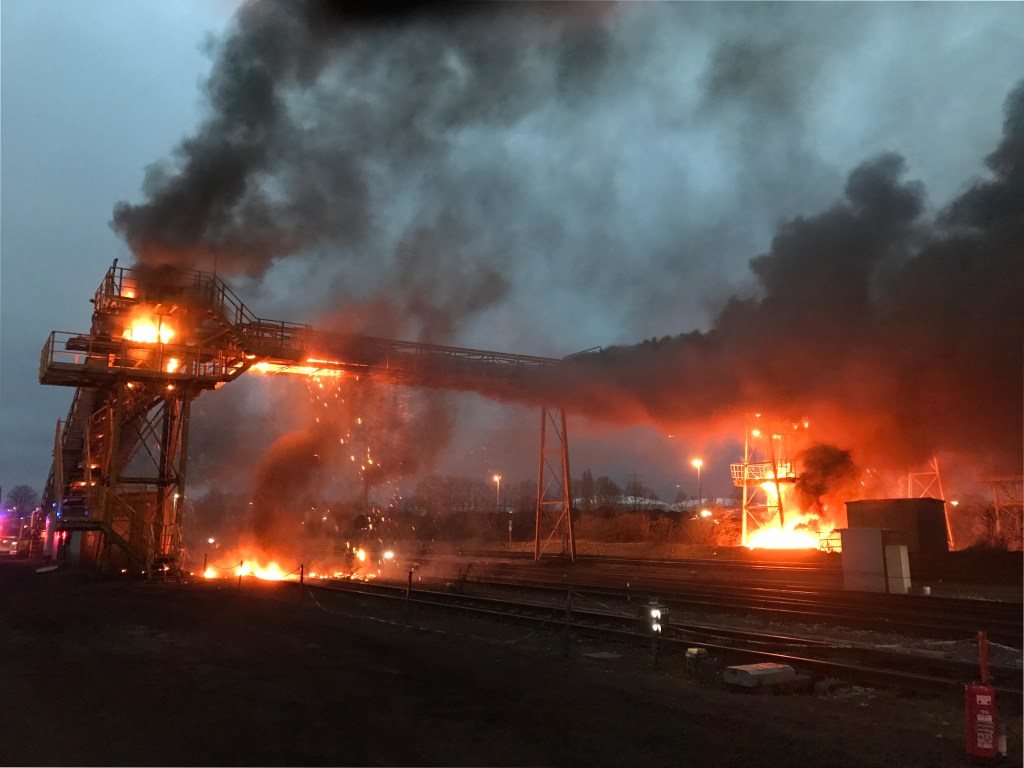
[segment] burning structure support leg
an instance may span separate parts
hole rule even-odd
[[[540,449],[538,467],[538,493],[536,503],[534,551],[534,559],[539,560],[544,547],[557,535],[561,536],[563,554],[568,554],[571,562],[575,562],[576,548],[572,516],[572,501],[566,417],[563,410],[559,410],[557,422],[552,409],[542,408],[541,421]],[[543,546],[540,539],[544,520],[544,508],[549,506],[557,507],[560,511],[553,529]],[[553,447],[548,447],[548,426],[549,422],[558,444]],[[558,498],[548,498],[552,483],[558,484]],[[554,468],[548,458],[558,453],[559,463]]]
[[[160,572],[177,568],[180,555],[180,511],[184,496],[190,407],[193,391],[189,385],[166,381],[151,383],[123,379],[110,387],[88,419],[82,450],[86,467],[83,479],[73,483],[88,491],[88,506],[69,522],[65,515],[65,524],[98,537],[98,564],[102,570],[128,567],[132,562],[151,575],[156,561]]]
[[[121,466],[118,460],[125,410],[124,406],[125,394],[124,382],[118,382],[111,392],[113,402],[107,409],[110,416],[109,424],[108,461],[109,472],[102,504],[103,514],[102,518],[108,531],[113,529],[114,509],[119,487]],[[102,554],[99,565],[102,570],[109,570],[111,537],[104,534]]]
[[[190,410],[192,394],[187,385],[163,397],[162,427],[158,457],[159,461],[158,474],[152,481],[156,487],[157,506],[153,524],[153,539],[154,556],[160,559],[163,565],[177,566],[181,554],[180,537],[180,512],[184,504]]]
[[[188,387],[183,389],[180,423],[179,453],[177,479],[175,498],[176,502],[174,510],[173,529],[176,533],[180,532],[181,522],[181,510],[183,510],[186,496],[186,475],[188,452],[188,438],[190,423],[191,402],[194,395]],[[176,558],[180,556],[180,535],[177,535],[173,544],[176,550],[172,553]]]
[[[159,449],[159,468],[157,480],[156,507],[153,522],[152,540],[155,544],[155,555],[166,555],[167,525],[172,522],[176,490],[173,474],[174,461],[177,406],[177,401],[175,397],[168,395],[163,397],[162,425]]]

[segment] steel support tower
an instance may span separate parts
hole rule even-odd
[[[534,550],[534,559],[539,560],[543,552],[556,538],[560,540],[561,550],[560,554],[567,555],[574,564],[576,557],[576,546],[573,525],[570,464],[565,410],[543,408],[541,413],[540,450],[538,473],[538,492],[536,502]],[[542,543],[542,532],[549,516],[545,511],[549,509],[553,510],[554,524],[548,537]]]
[[[983,482],[990,486],[993,498],[993,510],[992,533],[996,539],[1005,539],[1010,549],[1019,549],[1023,547],[1024,523],[1024,475],[1003,475],[983,478]]]
[[[743,462],[730,464],[730,471],[734,486],[742,488],[741,535],[741,545],[746,546],[751,532],[776,523],[781,527],[785,522],[785,512],[781,484],[792,484],[797,479],[790,461],[786,460],[783,450],[782,435],[770,433],[764,435],[760,428],[752,428],[748,425],[745,429]],[[767,442],[767,449],[762,448]]]
[[[97,564],[101,569],[138,569],[150,575],[176,570],[182,557],[180,522],[185,503],[191,401],[205,390],[217,389],[251,369],[269,373],[322,374],[353,372],[401,385],[475,391],[496,398],[514,398],[530,371],[560,363],[558,359],[317,331],[307,324],[257,318],[216,274],[167,267],[152,269],[118,267],[116,259],[91,301],[96,305],[89,333],[52,332],[41,353],[40,383],[76,388],[66,420],[58,426],[53,465],[43,493],[43,505],[62,556]],[[561,514],[555,527],[574,558],[567,439],[564,411],[554,430],[559,448],[549,449],[544,425],[552,412],[542,409],[541,472],[538,482],[538,511],[549,502],[543,466],[550,449],[560,452]]]

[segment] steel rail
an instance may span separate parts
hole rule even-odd
[[[820,639],[761,633],[691,624],[666,624],[658,642],[682,652],[695,644],[713,654],[716,662],[762,660],[781,662],[825,676],[837,676],[850,681],[934,693],[961,692],[963,685],[975,677],[976,667],[970,663],[859,645],[840,645]],[[386,600],[406,600],[417,606],[450,610],[536,626],[550,625],[554,629],[565,628],[565,605],[517,601],[425,590],[412,590],[407,597],[405,587],[326,580],[309,587]],[[642,622],[638,615],[574,608],[570,612],[569,630],[580,635],[646,644],[651,644],[651,632],[630,630]],[[992,671],[996,690],[1019,708],[1024,696],[1020,683],[1020,670],[995,666]]]
[[[987,631],[991,640],[1018,648],[1024,647],[1024,628],[1020,622],[1020,607],[1006,603],[1002,609],[986,604],[974,607],[974,601],[953,600],[948,604],[930,602],[941,598],[920,598],[922,602],[916,605],[900,600],[893,601],[888,599],[905,597],[888,595],[875,599],[860,595],[824,591],[817,595],[805,591],[794,595],[782,590],[771,590],[761,587],[746,592],[735,586],[713,587],[655,583],[648,579],[639,584],[632,583],[629,589],[616,588],[610,589],[578,581],[579,574],[575,574],[574,586],[577,591],[597,598],[633,601],[656,592],[656,596],[677,608],[683,606],[708,612],[753,613],[794,620],[904,633],[954,640],[973,635],[979,630]],[[494,578],[482,567],[470,583],[486,586],[524,588],[559,592],[564,586],[539,579],[517,577],[514,583]]]
[[[664,580],[645,574],[616,575],[610,579],[607,573],[583,573],[573,570],[573,584],[577,590],[596,597],[629,601],[655,595],[680,607],[715,613],[756,613],[800,621],[905,633],[955,640],[974,635],[979,630],[985,630],[993,641],[1019,648],[1024,646],[1020,604],[851,592],[840,590],[810,590],[803,586],[785,588],[728,584],[681,584],[677,578]],[[558,591],[565,588],[567,574],[531,568],[528,572],[508,564],[471,562],[476,569],[469,583],[492,587],[526,588]]]

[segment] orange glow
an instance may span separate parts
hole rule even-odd
[[[163,322],[153,322],[151,318],[138,318],[132,321],[132,325],[123,331],[123,338],[136,342],[145,343],[167,343],[175,334],[173,329]]]
[[[817,549],[819,545],[819,534],[806,528],[798,528],[800,522],[795,520],[792,525],[787,521],[786,528],[770,527],[764,527],[749,533],[747,547],[751,549],[759,548],[772,549],[795,549],[808,548]]]
[[[176,358],[173,357],[168,360],[166,367],[166,371],[169,373],[173,373],[179,370],[180,366],[180,361]]]
[[[788,505],[784,486],[783,501],[785,525],[780,525],[776,514],[768,524],[755,530],[749,531],[744,545],[750,549],[760,548],[769,549],[819,549],[820,540],[832,532],[834,528],[833,524],[821,519],[817,514],[807,514],[794,507],[791,500]],[[760,483],[760,488],[765,492],[769,504],[778,504],[777,490],[774,481]]]
[[[274,581],[280,581],[292,577],[297,578],[297,574],[286,575],[276,562],[270,562],[265,568],[254,562],[248,562],[244,564],[250,574],[260,579]]]
[[[312,376],[335,377],[341,377],[345,374],[342,370],[329,369],[306,365],[298,365],[283,363],[276,363],[264,361],[260,361],[252,366],[250,370],[255,373],[276,374],[286,374]]]
[[[358,547],[351,550],[352,561],[347,563],[347,556],[322,560],[305,558],[301,555],[269,552],[246,547],[233,548],[228,546],[219,552],[217,562],[211,562],[202,574],[203,579],[214,580],[236,580],[243,576],[265,581],[279,582],[283,581],[298,582],[300,578],[300,564],[305,563],[305,579],[327,579],[368,581],[377,578],[385,567],[392,568],[399,565],[397,553],[389,549],[381,553],[379,562],[371,557],[370,553]]]

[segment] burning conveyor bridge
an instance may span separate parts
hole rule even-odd
[[[305,324],[258,318],[216,274],[167,267],[152,269],[118,267],[115,260],[95,294],[92,327],[88,333],[52,332],[41,352],[40,383],[76,388],[66,420],[57,427],[53,463],[42,498],[50,547],[55,533],[71,557],[91,561],[104,568],[131,567],[150,573],[177,568],[181,554],[180,516],[184,504],[192,400],[206,390],[217,389],[248,371],[318,375],[357,373],[397,384],[482,392],[493,397],[514,396],[518,381],[531,370],[559,363],[558,359],[318,331]],[[534,557],[541,556],[541,512],[547,504],[561,508],[549,541],[559,532],[574,559],[565,414],[543,408]],[[554,484],[559,493],[547,493]]]

